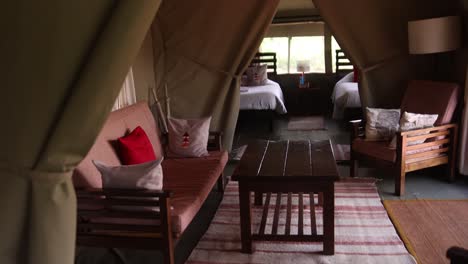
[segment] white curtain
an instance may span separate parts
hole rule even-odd
[[[112,109],[112,111],[114,111],[122,108],[136,103],[136,94],[134,80],[132,68],[131,67],[127,75],[123,84],[120,92],[116,100]]]

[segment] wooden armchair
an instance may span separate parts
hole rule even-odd
[[[358,175],[359,160],[370,164],[389,168],[393,170],[395,175],[395,193],[400,196],[405,194],[405,173],[425,168],[446,164],[449,179],[453,180],[455,176],[455,167],[458,125],[450,123],[458,100],[458,84],[427,81],[411,81],[405,93],[401,107],[402,112],[434,114],[439,115],[434,127],[396,133],[397,145],[396,149],[390,149],[388,141],[365,141],[364,136],[365,123],[360,120],[351,121],[352,128],[351,133],[351,159],[350,174],[353,178]],[[424,143],[414,144],[414,141],[420,141],[424,139]]]

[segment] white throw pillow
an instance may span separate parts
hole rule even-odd
[[[101,174],[103,188],[138,189],[158,190],[162,190],[163,186],[163,173],[161,163],[163,159],[162,157],[154,161],[133,165],[109,166],[99,161],[93,160],[94,164]]]
[[[438,118],[438,114],[421,114],[404,112],[401,118],[400,123],[400,131],[408,131],[412,130],[425,128],[432,127]],[[411,141],[407,143],[409,146],[424,143],[425,139],[421,140]],[[392,140],[389,146],[391,148],[396,148],[396,134]],[[413,136],[428,134],[430,132],[425,132],[423,133],[419,133]]]
[[[377,141],[390,140],[395,135],[396,131],[398,131],[400,115],[400,109],[390,109],[372,108],[366,107],[366,120],[365,135],[365,139],[371,141]]]
[[[206,118],[196,119],[185,119],[169,118],[168,123],[168,128],[169,146],[168,157],[202,157],[208,155],[207,146],[208,142],[211,117]]]

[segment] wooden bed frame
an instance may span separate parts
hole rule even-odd
[[[267,71],[268,73],[272,73],[273,76],[268,76],[271,77],[276,77],[277,73],[277,62],[276,53],[272,52],[265,52],[263,53],[258,51],[252,60],[249,66],[260,65],[266,64],[267,66]]]
[[[346,55],[343,50],[339,49],[335,51],[336,55],[335,60],[335,73],[338,75],[344,75],[352,71],[353,71],[353,65]]]

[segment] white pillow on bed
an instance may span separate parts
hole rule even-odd
[[[265,85],[267,81],[267,66],[265,63],[264,65],[254,66],[249,67],[246,71],[247,79],[247,83],[246,81],[245,86],[256,86]]]

